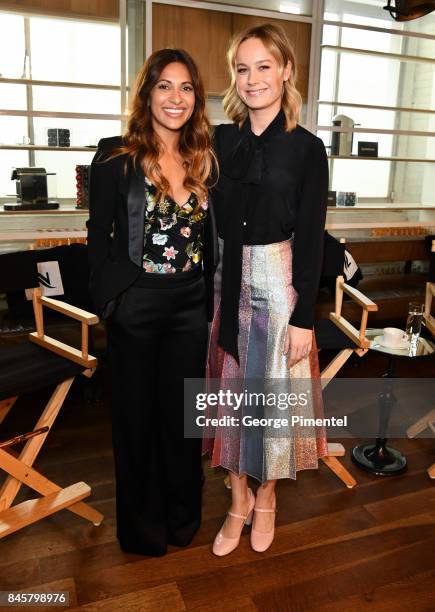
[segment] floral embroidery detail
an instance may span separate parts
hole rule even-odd
[[[158,209],[160,213],[166,214],[169,212],[170,204],[166,201],[160,201],[158,205]]]
[[[153,212],[156,206],[156,200],[153,194],[148,190],[146,190],[146,192],[147,212]]]
[[[181,208],[186,212],[188,213],[192,212],[193,208],[190,204],[190,200],[188,200],[184,205],[179,208]]]
[[[167,230],[173,227],[177,222],[177,217],[175,213],[173,213],[170,217],[160,218],[159,220],[160,226],[163,231]]]
[[[175,261],[176,255],[177,255],[179,251],[175,250],[173,246],[169,247],[165,247],[163,255],[164,258],[165,256],[168,260],[170,259],[174,259]]]
[[[144,260],[143,266],[146,272],[150,273],[154,272],[155,265],[153,262],[145,261]]]
[[[152,240],[153,244],[160,245],[165,245],[169,237],[167,236],[169,235],[161,234],[156,233],[158,234],[152,234]]]
[[[193,243],[191,242],[189,243],[188,243],[185,249],[185,251],[188,257],[190,258],[192,257],[193,249]]]
[[[201,201],[200,206],[203,210],[207,210],[208,208],[208,199],[206,198]]]
[[[148,273],[176,273],[176,268],[171,265],[172,264],[166,263],[163,264],[159,263],[155,263],[151,261],[146,260],[143,264],[143,269]]]
[[[191,228],[189,227],[181,227],[180,230],[180,234],[186,238],[189,238],[191,235]]]

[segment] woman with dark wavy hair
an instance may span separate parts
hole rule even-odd
[[[216,261],[215,233],[212,212],[208,200],[208,182],[215,163],[210,141],[203,85],[195,63],[185,51],[165,49],[153,53],[138,74],[125,136],[101,139],[91,169],[90,204],[88,239],[91,274],[91,290],[97,309],[107,321],[108,343],[113,393],[112,402],[113,437],[116,477],[117,533],[123,551],[156,556],[164,554],[168,545],[185,546],[190,542],[199,526],[201,517],[201,442],[197,439],[183,439],[183,379],[204,377],[207,335],[207,308],[211,315],[211,279]]]

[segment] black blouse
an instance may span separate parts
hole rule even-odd
[[[218,125],[215,130],[215,146],[220,166],[220,175],[218,183],[213,190],[213,195],[219,236],[225,240],[223,263],[221,327],[219,341],[222,347],[237,358],[238,306],[241,276],[242,245],[269,244],[286,240],[293,236],[293,285],[298,295],[297,303],[290,319],[290,324],[311,330],[314,320],[314,310],[322,265],[324,228],[325,224],[328,186],[328,162],[323,142],[317,137],[298,125],[292,132],[285,132],[285,114],[281,110],[262,134],[257,136],[252,132],[249,116],[241,128],[234,124]]]

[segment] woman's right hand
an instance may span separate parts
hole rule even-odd
[[[300,328],[292,325],[288,325],[283,352],[287,357],[287,367],[290,369],[301,360],[307,357],[311,352],[313,337],[313,333],[311,329]]]

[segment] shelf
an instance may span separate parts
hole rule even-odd
[[[431,40],[435,39],[435,35],[420,32],[416,32],[391,28],[387,28],[372,26],[365,24],[361,24],[327,19],[322,22],[325,25],[330,25],[341,28],[355,29],[383,33],[390,35],[395,35],[414,38],[422,38]]]
[[[37,230],[17,232],[12,231],[6,232],[0,232],[0,241],[4,241],[11,242],[15,241],[34,240],[40,239],[47,240],[53,239],[53,240],[69,238],[87,238],[87,230],[81,230],[57,229],[55,230]]]
[[[435,159],[406,158],[404,157],[367,157],[354,155],[348,156],[334,156],[328,155],[328,159],[339,160],[350,160],[373,161],[382,161],[405,162],[433,163],[435,163]]]
[[[54,81],[13,78],[0,77],[0,83],[38,86],[61,87],[73,88],[90,89],[98,89],[116,91],[120,91],[120,86],[114,85],[108,85],[91,83]]]
[[[0,109],[0,116],[9,116],[32,117],[54,118],[71,119],[115,120],[122,121],[123,119],[127,119],[127,116],[123,116],[119,114],[108,114],[86,113],[65,112],[43,111],[31,111],[7,109]]]
[[[410,130],[373,128],[362,128],[358,127],[350,128],[338,126],[325,125],[317,125],[316,128],[319,131],[327,131],[343,133],[353,133],[382,134],[402,136],[425,137],[435,137],[435,132]]]
[[[407,204],[387,203],[381,204],[358,204],[355,206],[328,206],[328,212],[341,212],[380,211],[384,212],[407,211],[435,211],[435,204],[421,205],[423,204]]]
[[[378,105],[363,104],[333,101],[318,100],[319,105],[339,106],[346,107],[364,109],[382,110],[386,111],[399,112],[420,113],[435,114],[435,110],[431,109],[423,109],[408,107],[397,107]]]
[[[380,58],[391,59],[403,62],[426,63],[435,64],[435,58],[422,57],[383,52],[379,52],[371,50],[356,48],[336,46],[337,45],[322,45],[322,49],[333,51],[339,53],[350,53],[354,54],[375,56]]]
[[[430,230],[435,226],[435,219],[430,221],[420,222],[411,221],[395,222],[361,222],[339,223],[331,223],[327,222],[325,226],[326,230],[351,230],[356,229],[363,230],[384,229],[412,227],[428,228]]]
[[[0,203],[0,216],[12,215],[13,216],[18,215],[25,216],[29,215],[33,216],[35,215],[52,216],[53,214],[57,216],[74,215],[89,216],[89,209],[78,209],[74,207],[67,207],[61,205],[58,209],[50,210],[28,210],[24,211],[16,210],[13,211],[9,210],[4,210],[4,205]],[[16,203],[15,201],[10,203]]]
[[[82,147],[75,146],[67,147],[57,147],[41,145],[5,145],[0,145],[0,150],[17,150],[40,151],[62,151],[87,152],[94,153],[97,148],[96,146]]]

